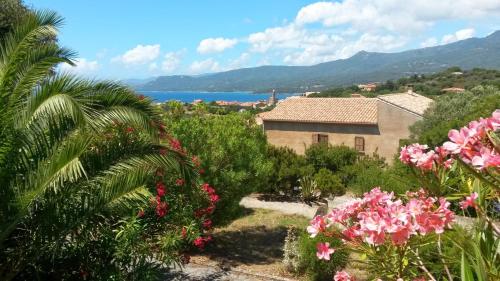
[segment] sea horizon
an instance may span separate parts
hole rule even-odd
[[[256,93],[248,91],[220,92],[198,91],[139,91],[137,92],[151,98],[156,102],[164,102],[172,100],[175,100],[187,103],[191,103],[195,100],[202,100],[206,102],[218,101],[237,102],[250,102],[267,101],[271,97],[272,93]],[[277,99],[283,99],[292,96],[300,95],[300,93],[277,93]]]

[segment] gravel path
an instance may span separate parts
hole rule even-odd
[[[256,274],[235,270],[225,270],[221,268],[212,266],[190,263],[182,269],[172,269],[172,271],[166,274],[164,280],[179,281],[230,281],[234,280],[243,281],[295,281],[290,279],[260,274]]]
[[[254,194],[249,196],[245,197],[240,201],[240,205],[246,208],[252,208],[267,209],[272,210],[279,211],[286,214],[295,215],[301,215],[309,218],[313,218],[318,211],[319,205],[314,205],[310,206],[304,203],[292,202],[287,202],[265,201],[259,200]],[[328,200],[328,208],[340,208],[354,201],[356,198],[350,195],[344,195],[336,197],[332,200]]]

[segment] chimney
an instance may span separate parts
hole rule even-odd
[[[351,93],[351,98],[360,98],[365,97],[360,94],[358,93],[353,93],[352,95]]]

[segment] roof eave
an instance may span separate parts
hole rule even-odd
[[[307,120],[294,120],[274,119],[268,119],[262,118],[263,121],[282,122],[302,123],[312,123],[331,124],[351,125],[378,125],[378,123],[376,122],[343,122],[327,121]]]

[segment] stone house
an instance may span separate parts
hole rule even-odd
[[[293,97],[281,101],[273,110],[259,115],[269,143],[278,146],[286,146],[292,148],[299,154],[303,154],[308,146],[315,143],[329,143],[333,145],[346,145],[356,149],[361,153],[370,155],[376,152],[390,163],[400,147],[400,140],[410,137],[409,126],[421,119],[424,112],[433,100],[409,91],[405,93],[382,95],[375,98],[354,97],[348,98],[315,98]]]

